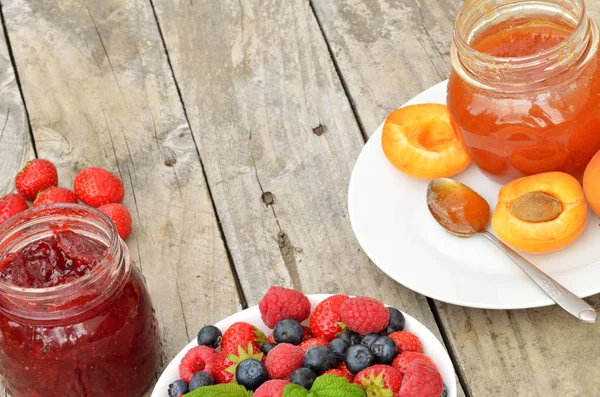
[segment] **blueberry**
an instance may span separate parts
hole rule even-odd
[[[355,374],[368,367],[375,363],[375,357],[368,347],[361,345],[352,346],[347,350],[345,362],[348,369],[354,374]]]
[[[188,383],[183,380],[179,379],[181,380],[177,380],[169,385],[168,393],[169,397],[178,397],[185,394],[189,392]]]
[[[291,319],[285,319],[278,322],[275,327],[273,333],[273,337],[277,343],[289,343],[295,345],[297,345],[301,343],[303,339],[303,335],[304,331],[301,325],[298,321]]]
[[[398,352],[397,346],[394,340],[387,336],[381,336],[372,343],[370,350],[374,355],[377,363],[382,364],[391,364],[395,357],[397,356]]]
[[[328,347],[322,346],[314,346],[307,351],[303,359],[302,366],[309,368],[315,372],[315,373],[320,374],[334,367],[336,363],[336,359],[334,354]]]
[[[245,387],[249,390],[255,390],[268,380],[268,374],[265,365],[260,361],[251,358],[243,361],[236,367],[235,378],[237,383]]]
[[[275,343],[265,342],[260,347],[261,352],[266,355],[268,355],[268,354],[276,345]]]
[[[317,377],[317,374],[309,368],[301,367],[292,373],[290,378],[290,382],[298,385],[308,390],[311,388],[314,382]]]
[[[443,392],[441,396],[439,397],[447,397],[448,393],[448,390],[446,385],[444,382],[443,387]]]
[[[373,343],[380,337],[380,335],[376,333],[371,333],[364,336],[361,342],[362,345],[368,347],[366,348],[370,348]]]
[[[214,384],[214,380],[211,375],[203,371],[201,371],[194,374],[191,379],[189,385],[189,391],[192,391],[204,386],[210,386]]]
[[[198,345],[202,345],[211,347],[216,348],[220,345],[222,338],[222,334],[220,330],[216,327],[212,325],[208,325],[203,327],[198,333],[197,338]]]
[[[350,346],[350,344],[345,340],[341,338],[336,338],[330,342],[329,347],[328,345],[329,348],[333,353],[337,361],[342,361],[345,359],[345,355],[347,350]]]
[[[388,307],[388,310],[390,314],[390,319],[386,328],[384,332],[388,335],[394,332],[403,331],[405,327],[405,318],[403,314],[398,310],[394,308]]]
[[[338,337],[343,339],[347,341],[348,342],[350,346],[357,345],[361,343],[361,338],[359,334],[352,331],[346,331],[342,332]]]

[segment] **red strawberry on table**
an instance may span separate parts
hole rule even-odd
[[[396,369],[404,376],[406,369],[411,362],[418,359],[423,361],[433,367],[436,368],[436,367],[432,360],[427,356],[421,353],[416,352],[412,351],[404,351],[397,356],[392,363],[392,366]]]
[[[18,192],[27,200],[34,200],[38,194],[40,192],[50,187],[57,186],[58,184],[58,174],[55,166],[50,161],[43,159],[34,159],[26,164],[25,166],[17,176],[15,180],[15,185]]]
[[[382,302],[372,298],[371,297],[357,297],[346,300],[341,306],[340,311],[341,321],[352,330],[362,334],[374,333],[379,332],[387,326],[390,318],[390,313]]]
[[[106,214],[112,220],[116,227],[118,233],[120,237],[124,240],[128,237],[132,230],[132,220],[131,215],[129,211],[126,207],[121,204],[115,203],[110,203],[108,204],[101,205],[98,209]]]
[[[282,343],[275,346],[268,354],[265,361],[265,365],[270,378],[273,379],[288,379],[295,370],[301,367],[305,352],[301,347],[286,343]]]
[[[238,345],[237,353],[226,353],[222,351],[219,354],[216,360],[215,368],[213,376],[217,383],[229,383],[233,381],[235,377],[235,372],[238,364],[247,359],[252,358],[260,361],[263,359],[264,355],[254,347],[252,343],[248,343],[245,349]]]
[[[302,293],[295,290],[277,286],[272,286],[259,303],[259,308],[263,322],[272,330],[278,322],[285,319],[293,319],[299,322],[303,321],[309,317],[311,306],[307,297]]]
[[[335,339],[338,334],[342,332],[344,328],[341,323],[340,309],[342,305],[349,297],[345,295],[334,295],[327,298],[317,305],[310,317],[309,323],[312,334],[316,337],[321,337],[329,341]]]
[[[403,331],[399,331],[388,335],[391,338],[396,342],[399,354],[405,351],[408,351],[422,353],[423,349],[422,345],[418,337],[414,334],[409,332]]]
[[[12,193],[7,195],[0,198],[0,224],[9,218],[24,210],[28,209],[28,205],[24,198],[18,194]]]
[[[33,203],[33,207],[49,204],[62,203],[78,203],[78,199],[74,192],[68,189],[60,187],[51,187],[40,192]]]
[[[182,360],[179,366],[179,377],[189,383],[192,377],[196,372],[203,371],[213,376],[215,371],[218,354],[216,350],[205,346],[196,346],[188,351]]]
[[[381,364],[369,367],[357,373],[353,381],[364,388],[367,396],[387,396],[391,397],[396,396],[401,387],[402,375],[397,370],[390,366]]]
[[[120,178],[106,170],[99,168],[91,167],[83,170],[76,175],[73,186],[75,193],[79,199],[86,204],[94,207],[98,207],[104,204],[113,203],[122,203],[125,193],[123,184]]]
[[[253,345],[254,351],[260,351],[260,347],[266,340],[264,333],[254,326],[245,322],[237,322],[230,326],[223,335],[221,345],[221,351],[227,354],[234,354],[238,353],[238,346],[246,349],[249,343]]]
[[[400,388],[399,397],[439,397],[443,392],[443,381],[437,369],[426,363],[425,361],[417,359],[413,361],[408,365]]]

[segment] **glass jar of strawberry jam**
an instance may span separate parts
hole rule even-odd
[[[488,176],[500,182],[507,182],[518,177],[549,171],[564,171],[580,179],[589,160],[600,148],[600,59],[598,55],[598,28],[587,13],[583,0],[467,0],[457,16],[451,53],[453,69],[449,80],[447,100],[452,120],[473,160]]]
[[[100,396],[129,397],[141,395],[153,379],[158,365],[159,347],[158,332],[154,311],[140,270],[131,262],[126,244],[119,237],[110,219],[94,208],[70,204],[37,207],[23,212],[0,225],[0,374],[12,397],[95,397]]]

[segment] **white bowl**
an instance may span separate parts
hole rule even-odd
[[[456,397],[457,393],[454,368],[445,348],[431,332],[431,331],[418,321],[409,315],[403,312],[406,320],[405,330],[413,333],[417,335],[421,341],[424,349],[424,353],[431,358],[436,365],[448,390],[448,397]],[[179,365],[182,359],[189,350],[197,345],[197,341],[193,340],[171,361],[159,379],[152,393],[151,397],[168,397],[168,388],[169,384],[179,379]],[[234,323],[239,322],[247,322],[254,325],[263,331],[268,335],[271,331],[262,321],[258,306],[254,306],[245,310],[239,312],[215,324],[223,332]],[[331,295],[323,294],[318,294],[314,295],[308,295],[311,305],[311,313],[315,306],[319,303]]]

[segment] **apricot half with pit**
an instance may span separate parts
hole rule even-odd
[[[463,170],[470,162],[469,156],[459,140],[456,132],[452,125],[447,106],[439,104],[422,104],[403,107],[392,112],[385,121],[382,134],[382,147],[386,156],[393,166],[405,174],[422,179],[434,179],[440,177],[448,177],[456,174]]]
[[[518,179],[504,186],[499,192],[498,201],[492,219],[492,226],[496,234],[505,242],[522,251],[530,253],[545,253],[561,249],[572,243],[584,230],[586,219],[587,208],[581,186],[577,180],[568,174],[560,172],[548,172]]]

